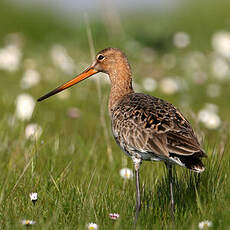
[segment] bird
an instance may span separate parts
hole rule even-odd
[[[175,106],[165,100],[152,96],[141,93],[135,93],[133,89],[131,68],[125,54],[119,48],[107,48],[97,53],[96,57],[92,64],[84,71],[69,81],[51,91],[38,99],[39,102],[70,87],[78,83],[99,72],[106,73],[109,77],[111,84],[108,106],[108,110],[111,121],[112,133],[116,142],[127,156],[131,158],[134,163],[136,191],[136,206],[134,218],[134,225],[136,225],[141,207],[140,176],[139,172],[142,161],[163,161],[168,169],[171,215],[174,220],[175,201],[174,200],[174,184],[172,168],[176,164],[198,173],[204,172],[205,168],[202,162],[202,158],[208,156],[202,148],[189,122]]]

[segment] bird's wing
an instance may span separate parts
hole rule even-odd
[[[141,152],[151,152],[155,154],[167,157],[172,153],[179,155],[192,155],[196,153],[204,154],[196,137],[189,123],[179,111],[171,104],[157,98],[142,94],[131,94],[123,99],[114,111],[112,119],[112,126],[114,135],[120,145],[126,145],[122,147]]]
[[[173,120],[173,126],[166,132],[167,138],[167,143],[168,151],[175,154],[182,155],[192,155],[195,153],[201,156],[204,156],[205,154],[200,145],[191,126],[181,113],[177,110],[175,113],[175,116]]]
[[[112,125],[112,130],[115,138],[119,145],[127,152],[151,152],[157,155],[161,155],[167,157],[168,157],[168,152],[166,142],[166,138],[165,134],[153,135],[149,135],[149,132],[144,129],[141,128],[143,127],[139,124],[130,119],[126,119],[128,120],[113,120]]]

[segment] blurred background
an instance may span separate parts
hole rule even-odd
[[[230,71],[230,18],[229,13],[230,5],[229,1],[220,1],[209,0],[197,1],[167,0],[122,1],[118,0],[78,1],[71,0],[67,1],[58,0],[44,1],[12,0],[8,1],[1,1],[0,14],[1,25],[0,32],[0,45],[1,97],[0,102],[3,115],[17,117],[17,100],[20,93],[31,97],[32,101],[48,90],[65,81],[81,71],[89,65],[95,52],[107,47],[119,47],[127,54],[132,67],[134,78],[134,86],[137,91],[144,91],[150,94],[162,97],[174,103],[188,113],[194,115],[194,120],[209,130],[219,130],[229,119],[229,104],[227,100],[230,95],[229,89]],[[35,116],[46,114],[46,121],[53,119],[54,114],[59,117],[58,122],[65,118],[62,114],[72,106],[80,107],[84,100],[82,92],[87,96],[89,111],[98,109],[98,98],[90,95],[90,91],[84,88],[92,88],[96,95],[102,89],[102,98],[108,98],[108,79],[103,73],[101,77],[93,77],[101,83],[94,84],[92,79],[80,87],[62,93],[39,107],[35,115],[33,112],[35,107],[31,108],[31,115],[22,119],[18,114],[18,119],[29,121]],[[52,110],[44,110],[50,105],[60,107]],[[81,91],[80,98],[73,94]]]
[[[40,0],[2,0],[0,4],[0,104],[1,120],[0,141],[1,139],[0,170],[8,175],[12,175],[12,185],[31,158],[35,165],[31,170],[34,180],[25,175],[28,192],[43,187],[42,176],[59,173],[71,162],[72,170],[68,180],[78,184],[74,175],[91,175],[90,169],[99,168],[98,176],[105,177],[110,172],[116,173],[111,178],[119,178],[119,167],[133,167],[113,141],[107,109],[109,86],[108,77],[104,74],[99,74],[41,103],[36,103],[36,99],[76,75],[89,66],[96,52],[108,47],[118,47],[126,53],[132,68],[135,90],[159,97],[169,101],[179,108],[191,122],[201,142],[209,155],[223,153],[228,142],[230,114],[230,0],[195,0],[191,1],[175,0],[99,0],[95,1],[85,0],[54,0],[50,1]],[[13,218],[20,216],[19,209],[12,213]],[[152,172],[150,163],[146,170]],[[23,189],[15,192],[23,193]],[[73,167],[79,164],[83,167]]]

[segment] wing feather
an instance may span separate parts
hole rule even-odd
[[[145,152],[152,153],[155,155],[160,155],[164,157],[169,157],[171,153],[181,156],[190,156],[194,154],[200,153],[200,156],[206,156],[200,145],[189,122],[184,117],[173,105],[163,100],[143,94],[131,94],[122,99],[122,100],[112,113],[112,128],[115,138],[119,138],[117,142],[124,146],[129,151]]]

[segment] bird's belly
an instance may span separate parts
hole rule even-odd
[[[164,160],[164,159],[157,156],[155,154],[144,151],[135,151],[135,154],[139,156],[139,158],[140,158],[145,161],[160,161]]]
[[[124,152],[130,157],[132,158],[133,157],[138,158],[145,161],[159,161],[166,160],[162,157],[158,157],[160,156],[154,154],[154,153],[144,151],[140,151],[126,146],[127,145],[120,145],[119,143],[119,145]]]
[[[160,156],[155,154],[151,152],[148,152],[144,150],[138,150],[128,145],[127,144],[117,133],[113,131],[113,135],[116,141],[116,142],[121,149],[122,149],[125,154],[132,158],[133,157],[139,158],[145,161],[165,161],[164,157],[162,156],[161,158]]]

